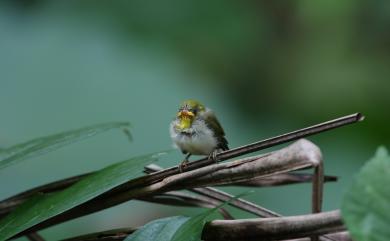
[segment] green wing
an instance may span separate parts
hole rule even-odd
[[[218,141],[218,148],[222,149],[223,150],[228,150],[228,142],[225,137],[225,133],[220,123],[215,115],[211,110],[207,110],[204,114],[205,121],[208,126],[214,133],[214,134]]]

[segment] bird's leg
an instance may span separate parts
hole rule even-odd
[[[209,154],[208,158],[209,160],[214,162],[217,163],[218,161],[218,159],[217,154],[220,152],[218,151],[220,150],[217,149],[213,150],[213,152]]]
[[[183,161],[179,164],[179,168],[180,172],[183,172],[184,169],[187,165],[189,161],[190,160],[188,160],[191,155],[191,153],[188,153]]]

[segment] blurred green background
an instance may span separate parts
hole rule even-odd
[[[133,143],[129,143],[119,131],[113,131],[38,158],[32,159],[0,171],[0,198],[4,198],[35,186],[62,178],[94,170],[135,155],[171,148],[168,127],[182,99],[196,98],[215,110],[226,132],[231,147],[235,147],[355,112],[361,112],[367,117],[364,122],[310,137],[323,151],[326,173],[340,177],[339,182],[325,185],[324,210],[339,208],[342,194],[361,165],[372,156],[378,145],[390,146],[388,125],[390,118],[388,107],[390,96],[390,2],[385,0],[365,1],[337,1],[333,0],[303,1],[208,1],[200,0],[140,1],[75,1],[15,0],[0,2],[0,147],[6,147],[35,137],[107,121],[128,121],[132,123]],[[113,208],[44,230],[40,233],[50,240],[63,238],[85,233],[119,227],[138,226],[157,217],[196,213],[199,209],[185,209],[132,201]],[[310,213],[310,184],[295,186],[259,189],[247,199],[286,215]],[[170,166],[179,162],[182,157],[178,150],[161,160],[161,165]],[[231,209],[237,217],[252,217],[247,214]],[[237,188],[232,188],[234,194],[242,191]]]

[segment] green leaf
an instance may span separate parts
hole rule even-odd
[[[175,217],[170,217],[156,220],[149,223],[145,225],[132,234],[127,237],[124,241],[156,241],[154,240],[163,241],[169,241],[175,233],[180,226],[190,218],[182,216],[173,216]]]
[[[228,201],[221,204],[214,208],[210,209],[195,216],[190,218],[182,216],[178,216],[167,218],[159,219],[151,222],[143,226],[143,227],[127,237],[124,241],[156,241],[154,240],[163,241],[200,241],[203,228],[206,222],[217,210],[225,205],[231,201],[251,192],[246,192],[232,198]]]
[[[0,151],[0,170],[8,166],[16,163],[25,159],[35,157],[52,151],[64,146],[86,138],[91,137],[98,134],[114,128],[119,128],[128,127],[130,123],[124,122],[115,122],[111,123],[98,124],[91,126],[69,131],[47,136],[38,138],[19,144],[7,148]]]
[[[143,171],[143,166],[157,160],[158,155],[163,154],[161,153],[136,157],[111,165],[91,175],[86,177],[77,183],[66,189],[58,193],[41,195],[30,200],[20,206],[16,210],[0,221],[0,241],[5,240],[35,225],[64,212],[110,190],[115,187],[139,176]]]
[[[228,203],[223,203],[217,207],[213,208],[188,219],[186,222],[181,225],[175,233],[171,241],[180,241],[184,240],[189,241],[201,241],[201,234],[204,226],[206,222],[207,222],[211,215],[215,213],[217,209],[227,204]]]
[[[180,227],[176,232],[172,239],[172,241],[180,241],[184,240],[189,241],[201,241],[201,236],[203,228],[205,224],[216,211],[231,202],[231,201],[247,195],[253,192],[251,191],[247,191],[236,196],[221,204],[214,208],[208,210],[193,217],[192,217],[184,223]]]
[[[190,218],[191,217],[178,216],[160,219],[151,222],[143,226],[143,227],[127,237],[124,241],[156,241],[154,240],[163,241],[180,241],[184,240],[189,241],[200,240],[201,233],[204,225],[209,217],[219,208],[225,204],[223,204],[218,207],[208,210]]]
[[[347,191],[343,199],[341,211],[343,218],[355,241],[386,241],[390,240],[390,181],[390,157],[387,151],[384,147],[380,147],[375,155],[361,170],[354,179],[352,186]]]

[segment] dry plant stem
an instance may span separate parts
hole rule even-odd
[[[312,212],[315,213],[321,212],[322,203],[323,199],[323,192],[324,176],[323,163],[321,160],[314,169],[313,189],[312,194],[313,195],[312,200],[317,200],[313,202],[312,208]]]
[[[358,122],[363,120],[364,116],[359,113],[352,114],[305,128],[291,132],[257,142],[247,145],[226,151],[217,154],[216,158],[218,161],[222,161],[247,154],[248,154],[274,146],[322,132],[340,127],[346,125]],[[122,188],[126,189],[134,186],[152,183],[163,179],[169,176],[180,173],[179,166],[174,166],[176,167],[169,168],[132,181],[122,186]],[[206,157],[196,161],[188,163],[185,169],[187,171],[196,169],[214,163]]]
[[[216,154],[218,161],[226,160],[235,157],[247,154],[274,146],[304,137],[326,131],[363,120],[365,118],[359,113],[353,114],[305,128],[264,140]],[[171,168],[165,169],[155,173],[130,181],[112,191],[119,191],[128,189],[135,186],[149,184],[163,179],[169,176],[179,173],[179,168],[176,166]],[[210,160],[207,158],[203,158],[197,161],[191,162],[187,165],[186,170],[190,170],[211,164]],[[57,190],[68,186],[78,181],[85,176],[89,174],[87,173],[67,179],[65,183],[59,182]],[[25,197],[31,195],[31,194],[41,190],[33,189],[32,190],[22,193],[4,201],[9,201],[15,199],[20,199],[20,197]],[[56,190],[57,186],[53,186],[53,190]],[[45,189],[43,185],[40,189]]]
[[[296,216],[261,219],[222,220],[215,220],[207,224],[203,230],[202,238],[206,241],[246,240],[275,240],[305,237],[315,235],[319,235],[342,231],[345,229],[341,220],[340,211],[332,211],[315,214]]]
[[[120,229],[110,230],[106,231],[88,234],[70,238],[68,239],[60,240],[63,241],[122,241],[130,234],[137,230],[133,228],[122,228]]]
[[[0,202],[0,218],[4,216],[13,210],[19,205],[36,194],[39,193],[49,193],[62,190],[68,187],[86,176],[90,173],[81,175],[57,181],[34,188],[11,197]],[[298,184],[308,182],[312,182],[313,178],[313,174],[291,173],[287,173],[283,174],[278,174],[270,176],[264,177],[255,177],[255,178],[222,185],[218,186],[233,186],[261,187],[282,186],[280,185]],[[324,182],[332,182],[337,181],[337,176],[324,176]],[[156,170],[156,165],[152,164],[145,168],[151,167],[150,171],[153,170],[158,171],[164,169],[160,167]]]
[[[221,240],[225,241],[262,240],[271,240],[308,241],[308,238],[290,239],[293,237],[303,237],[315,234],[320,234],[329,233],[328,235],[332,240],[343,241],[350,241],[349,236],[347,232],[338,232],[344,230],[339,211],[335,211],[297,216],[272,218],[266,219],[257,219],[235,220],[230,221],[222,220],[215,220],[207,224],[203,231],[203,237],[206,241],[209,240],[217,241]],[[118,241],[122,240],[135,231],[135,229],[129,228],[124,229],[119,229],[96,233],[84,235],[63,240],[61,241],[108,241],[106,240]]]
[[[29,240],[32,241],[45,241],[45,240],[42,236],[37,233],[31,233],[27,235],[26,235]]]
[[[215,199],[205,196],[199,196],[191,195],[183,192],[171,191],[173,192],[168,192],[152,196],[148,196],[139,198],[141,200],[155,203],[171,205],[177,206],[196,207],[212,208],[216,207],[221,203]],[[223,208],[219,208],[218,210],[223,217],[230,220],[234,218]]]
[[[261,217],[277,217],[281,215],[274,212],[270,210],[264,208],[258,205],[243,199],[232,200],[229,204],[230,205]],[[230,200],[233,196],[227,193],[214,188],[208,187],[201,188],[197,188],[189,189],[190,191],[224,202]],[[290,176],[287,174],[281,174],[263,178],[264,179],[270,178],[270,180],[266,180],[267,184],[279,182],[273,177],[281,176],[285,178],[286,182],[289,182],[295,176]],[[162,170],[162,168],[154,164],[144,167],[150,172]],[[261,182],[261,178],[256,178],[257,182]],[[241,182],[245,184],[245,181]],[[311,175],[310,178],[311,180]]]
[[[364,116],[359,113],[353,114],[305,128],[291,132],[257,142],[233,149],[217,154],[217,160],[220,161],[247,154],[284,143],[329,130],[334,129],[346,125],[358,122],[363,120]],[[175,174],[179,173],[179,168],[176,166],[171,168],[165,169],[146,176],[141,177],[124,184],[114,189],[112,192],[119,192],[139,185],[143,185],[153,183]],[[52,191],[59,190],[69,186],[91,173],[87,173],[61,181],[50,187]],[[211,164],[213,163],[207,158],[203,158],[197,161],[191,162],[187,165],[186,170],[191,170]],[[1,204],[5,201],[10,201],[16,199],[20,199],[23,197],[27,197],[34,193],[41,191],[48,187],[42,186],[41,187],[34,189],[28,191],[7,199],[0,203],[0,209],[2,208]]]
[[[233,185],[236,186],[257,187],[270,187],[286,185],[292,184],[296,184],[308,182],[312,182],[313,180],[313,176],[315,176],[311,174],[295,173],[287,173],[285,174],[279,174],[263,178],[263,177],[258,178],[254,178],[250,180],[239,182],[234,183],[229,185],[229,186]],[[336,176],[331,176],[328,175],[324,176],[324,182],[333,182],[337,181],[338,177]],[[220,185],[223,186],[228,186],[226,185]]]
[[[296,151],[297,158],[302,160],[306,160],[310,163],[315,167],[313,183],[313,210],[321,210],[322,196],[322,188],[323,170],[322,157],[321,153],[319,149],[309,142],[303,140],[296,143],[297,145],[296,150],[303,149],[302,151]],[[274,212],[261,207],[257,205],[242,199],[241,199],[231,201],[230,205],[237,207],[241,209],[262,217],[277,217],[281,215]],[[192,191],[217,199],[221,201],[225,201],[229,200],[232,196],[219,190],[211,188],[205,187],[207,188],[199,188],[189,189]],[[153,164],[146,167],[147,171],[152,172],[161,170],[162,168],[154,164]],[[259,159],[254,158],[249,158],[247,159],[248,162]],[[325,236],[320,238],[323,240],[329,240],[328,236]],[[312,240],[318,240],[318,237],[313,237]],[[271,153],[260,157],[265,157],[271,155]],[[305,155],[300,156],[303,152]]]
[[[104,194],[83,204],[45,221],[25,231],[27,233],[51,226],[55,224],[108,208],[132,199],[138,198],[174,190],[186,189],[206,186],[211,183],[215,183],[222,179],[226,183],[230,181],[250,179],[254,177],[269,176],[275,174],[284,173],[303,168],[309,167],[313,165],[312,157],[320,156],[320,152],[317,146],[306,140],[302,139],[282,149],[269,154],[260,156],[211,165],[187,172],[182,173],[168,177],[161,181],[153,184],[129,189],[122,192],[108,195]]]
[[[253,203],[248,201],[241,198],[236,199],[232,200],[234,196],[222,191],[215,188],[207,187],[202,187],[198,188],[187,189],[190,191],[210,198],[222,202],[226,202],[230,200],[229,205],[233,206],[240,209],[261,217],[276,217],[280,215],[272,211]],[[153,172],[158,171],[163,169],[155,164],[146,166],[145,168],[147,172]]]
[[[301,139],[286,147],[277,151],[266,154],[237,160],[208,166],[190,172],[190,176],[192,176],[200,170],[205,173],[195,178],[191,178],[191,183],[182,182],[173,184],[180,187],[184,184],[187,188],[192,186],[197,187],[212,185],[218,185],[231,183],[251,179],[255,177],[268,177],[277,174],[286,173],[291,171],[303,169],[317,165],[317,163],[321,161],[321,153],[318,147],[309,141],[304,139]],[[186,173],[174,175],[181,178],[186,177]],[[205,171],[210,168],[210,172],[206,173]],[[212,166],[215,170],[211,171]]]
[[[323,170],[323,162],[319,161],[316,165],[314,169],[313,189],[312,192],[312,213],[317,213],[321,212],[322,203],[323,197],[323,181],[324,177]],[[312,236],[310,241],[318,241],[320,237],[316,236]]]
[[[277,217],[282,215],[265,208],[253,203],[241,198],[231,200],[234,197],[234,196],[220,190],[212,188],[194,188],[188,190],[210,197],[214,198],[221,201],[222,202],[226,202],[230,200],[232,201],[230,201],[229,205],[230,205],[248,212],[258,216],[261,217]]]
[[[353,241],[351,237],[350,236],[348,231],[343,231],[341,232],[330,233],[325,236],[327,237],[333,241]],[[298,239],[285,239],[282,241],[310,241],[310,238],[300,238]]]
[[[272,176],[249,179],[249,180],[240,181],[233,183],[224,184],[218,186],[232,186],[263,187],[277,186],[293,184],[297,184],[307,182],[311,182],[314,176],[310,174],[292,173],[287,173],[285,174],[277,174]],[[56,191],[60,191],[69,186],[68,179],[74,179],[75,177],[70,178],[62,180],[47,184],[27,191],[19,194],[0,202],[0,218],[4,216],[13,210],[19,205],[34,195],[38,193],[48,193]],[[337,177],[333,176],[324,176],[324,182],[330,182],[337,181]]]

